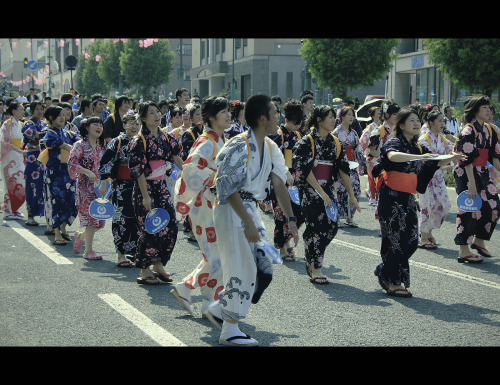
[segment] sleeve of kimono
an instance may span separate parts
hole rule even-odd
[[[167,135],[168,140],[169,139],[171,150],[172,155],[181,157],[181,153],[182,149],[180,144],[178,140],[174,137],[171,135]]]
[[[418,144],[423,148],[427,149],[429,151],[431,150],[430,147],[429,143],[426,138],[422,135],[420,135],[418,139]]]
[[[476,136],[474,131],[470,125],[466,125],[460,132],[458,139],[456,143],[456,152],[462,154],[467,155],[468,159],[461,163],[466,166],[472,163],[474,159],[478,157],[479,153],[476,146]]]
[[[500,159],[500,150],[499,135],[493,127],[492,129],[492,145],[489,152],[489,157],[490,159],[495,158]]]
[[[285,160],[284,156],[282,152],[278,146],[274,141],[269,139],[269,143],[271,144],[272,152],[272,161],[273,167],[271,172],[278,176],[282,180],[285,185],[286,183],[286,172],[288,171],[288,167],[285,164]]]
[[[46,146],[51,148],[58,149],[64,142],[60,135],[58,135],[51,130],[47,130],[45,135],[44,138],[44,142]]]
[[[234,137],[226,143],[217,155],[217,169],[218,171],[216,181],[218,201],[224,205],[227,201],[227,197],[240,190],[243,188],[247,180],[248,169],[247,165],[248,149],[244,138],[238,137]]]
[[[306,179],[309,174],[312,170],[314,161],[311,144],[310,140],[308,136],[304,136],[301,140],[296,143],[293,149],[292,160],[292,167],[296,172],[296,179],[299,184],[307,184]]]
[[[130,174],[131,178],[136,179],[144,173],[147,175],[146,167],[148,163],[142,139],[139,135],[135,135],[130,141],[128,146],[129,152],[129,164]],[[149,168],[149,174],[151,171]]]
[[[77,179],[78,174],[77,171],[84,167],[80,165],[80,161],[83,156],[83,146],[80,140],[73,145],[69,155],[68,162],[68,169],[69,175],[71,179]]]
[[[194,140],[192,135],[192,131],[189,129],[184,132],[181,139],[182,147],[182,154],[180,155],[183,160],[186,160],[189,155],[189,152],[191,148],[194,143]]]
[[[37,129],[35,125],[34,125],[32,121],[27,121],[23,126],[21,132],[22,130],[23,136],[23,142],[27,143],[31,141],[36,140],[36,135]]]
[[[344,146],[341,145],[341,149],[340,153],[338,157],[335,161],[336,167],[338,170],[342,170],[345,174],[349,175],[350,173],[350,168],[346,154]],[[334,150],[333,150],[335,154],[337,153],[336,144],[334,144]]]
[[[360,145],[364,151],[365,150],[366,150],[368,146],[370,137],[370,126],[367,126],[363,131],[361,136],[360,139]]]
[[[11,150],[15,148],[15,146],[11,143],[10,139],[11,139],[10,131],[11,131],[10,123],[11,122],[7,121],[2,124],[0,131],[1,130],[0,136],[1,138],[1,152],[5,154],[6,153]]]
[[[202,194],[206,187],[213,187],[215,169],[209,166],[214,150],[214,146],[212,142],[205,137],[199,137],[195,143],[189,156],[183,164],[183,169],[180,177],[175,185],[174,203],[177,208],[179,202],[184,203],[182,213],[184,214],[196,203],[198,195]]]
[[[364,153],[364,149],[361,145],[361,143],[357,133],[354,130],[353,133],[356,139],[355,156],[356,154],[357,163],[358,161],[360,167],[362,167],[364,165],[365,161]]]
[[[118,138],[113,138],[108,144],[101,158],[99,168],[99,172],[101,179],[105,180],[111,177],[111,173],[113,168],[118,160],[118,154],[117,150],[118,142]]]
[[[380,143],[380,128],[376,128],[378,129],[373,130],[369,136],[368,145],[368,147],[377,147]]]

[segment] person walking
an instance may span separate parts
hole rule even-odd
[[[500,210],[500,204],[498,194],[498,190],[487,166],[488,160],[498,172],[500,169],[500,144],[497,136],[489,124],[491,100],[486,96],[479,94],[473,96],[468,102],[465,107],[464,119],[466,123],[459,133],[458,140],[456,144],[456,151],[467,156],[467,160],[459,162],[454,168],[455,190],[458,195],[465,191],[470,198],[480,197],[482,201],[481,209],[475,212],[466,212],[458,208],[457,213],[457,233],[454,240],[455,244],[459,246],[458,262],[480,263],[484,259],[471,253],[470,248],[475,249],[482,257],[492,257],[484,242],[490,240],[497,223]]]
[[[236,136],[227,142],[217,155],[217,176],[216,180],[217,194],[217,203],[214,210],[215,233],[220,235],[217,240],[222,265],[224,288],[219,294],[221,313],[223,323],[219,341],[222,345],[253,346],[259,343],[239,329],[239,321],[246,317],[251,303],[257,303],[272,280],[273,269],[272,257],[268,255],[260,242],[267,242],[265,228],[257,207],[257,201],[264,199],[272,185],[277,198],[286,217],[296,245],[298,241],[298,233],[294,220],[289,196],[285,185],[287,169],[285,165],[283,156],[274,142],[266,137],[276,133],[278,114],[276,108],[267,95],[254,95],[247,100],[245,107],[245,119],[250,128],[245,133]]]
[[[122,118],[124,131],[110,141],[100,161],[99,173],[102,181],[111,180],[111,186],[112,192],[110,197],[114,208],[115,213],[112,220],[112,229],[113,239],[117,256],[117,267],[132,267],[133,264],[130,259],[135,259],[138,239],[140,235],[140,230],[134,210],[134,206],[130,204],[133,200],[133,192],[136,181],[131,178],[128,160],[128,144],[133,137],[139,133],[141,127],[137,114],[133,113],[127,113]],[[102,197],[106,192],[106,183],[100,183],[99,193]]]
[[[321,270],[324,262],[325,250],[337,234],[338,228],[338,220],[329,217],[324,207],[333,208],[339,204],[338,191],[342,181],[347,191],[352,209],[361,210],[351,185],[349,173],[349,166],[344,149],[339,140],[332,133],[335,127],[335,112],[329,105],[315,106],[304,127],[310,132],[295,145],[292,160],[292,165],[299,177],[298,182],[301,205],[306,227],[303,233],[303,237],[305,248],[306,270],[311,282],[315,284],[326,284],[330,282]]]
[[[373,174],[377,179],[379,193],[378,212],[382,239],[380,251],[382,261],[376,268],[374,273],[378,278],[380,286],[386,291],[388,295],[399,297],[411,297],[412,293],[408,289],[410,285],[410,272],[409,259],[417,249],[419,237],[416,192],[424,193],[436,170],[447,164],[450,160],[431,160],[436,156],[418,145],[417,140],[420,134],[421,122],[419,117],[413,108],[405,107],[398,111],[395,122],[394,133],[386,143],[382,146],[379,159],[373,169]],[[462,159],[462,155],[456,155],[457,158]]]
[[[177,141],[160,128],[161,113],[156,103],[150,101],[141,103],[139,107],[139,115],[142,125],[140,133],[132,138],[129,143],[129,166],[131,178],[137,181],[133,194],[133,202],[136,215],[141,231],[137,247],[136,258],[136,267],[141,270],[140,277],[136,279],[138,284],[160,284],[159,280],[169,283],[173,282],[170,273],[165,271],[165,266],[170,259],[177,239],[177,227],[173,202],[165,178],[172,173],[174,163],[182,170],[182,161],[179,157],[179,147]],[[145,227],[146,215],[154,208],[161,208],[167,211],[170,220],[166,227],[153,234],[148,233]],[[151,272],[150,265],[154,265]]]
[[[102,256],[95,251],[93,247],[94,234],[105,226],[105,220],[93,218],[90,214],[90,206],[92,202],[98,198],[94,188],[100,180],[99,169],[100,160],[105,149],[103,135],[103,123],[100,117],[95,116],[81,120],[80,133],[81,139],[74,143],[69,155],[68,164],[68,169],[70,177],[76,181],[76,189],[75,202],[78,212],[80,227],[84,228],[83,232],[76,231],[74,235],[74,252],[78,254],[81,252],[83,241],[85,244],[85,250],[82,257],[89,260],[102,260]]]

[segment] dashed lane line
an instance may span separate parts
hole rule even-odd
[[[166,347],[181,347],[188,346],[150,319],[116,294],[112,293],[107,294],[98,294],[98,296],[110,306],[140,329],[161,346]]]
[[[5,221],[7,225],[11,228],[28,242],[50,259],[57,264],[73,264],[73,262],[63,256],[53,248],[20,224],[16,221]]]
[[[410,260],[410,265],[422,268],[427,270],[446,275],[452,277],[456,278],[461,279],[497,289],[500,289],[500,284],[480,278],[458,272],[427,264],[425,263]],[[343,241],[334,239],[332,242],[360,251],[362,251],[373,255],[380,256],[380,251],[368,248],[350,243]]]

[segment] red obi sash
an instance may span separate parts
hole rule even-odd
[[[152,170],[152,173],[145,179],[149,180],[166,180],[166,171],[165,167],[164,167],[166,163],[165,160],[150,160],[149,163]]]
[[[355,159],[355,157],[354,146],[344,146],[346,155],[348,160],[350,161],[354,161]]]
[[[317,180],[329,180],[332,176],[332,165],[320,163],[314,167],[313,167],[312,171]]]
[[[130,174],[130,170],[128,166],[128,163],[120,163],[117,170],[117,174],[116,179],[124,180],[128,180],[131,179]]]
[[[410,193],[416,193],[417,181],[417,174],[411,174],[395,171],[383,171],[377,179],[377,185],[376,187],[377,191],[380,190],[382,183],[384,183],[393,190],[398,191]]]
[[[477,158],[475,158],[472,164],[474,166],[480,166],[485,167],[487,163],[489,151],[488,149],[478,149],[479,155]]]

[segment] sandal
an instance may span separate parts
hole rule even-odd
[[[45,230],[44,235],[55,235],[55,230]]]
[[[181,304],[182,306],[188,313],[193,314],[193,309],[189,300],[180,295],[176,288],[174,287],[170,292]]]
[[[407,290],[408,289],[400,288],[395,288],[397,289],[387,290],[387,295],[397,297],[402,297],[407,298],[412,297],[412,293]]]
[[[173,279],[171,277],[170,273],[166,272],[162,273],[154,272],[153,270],[153,276],[157,278],[164,282],[171,283],[173,282]]]
[[[471,244],[471,248],[477,250],[479,254],[485,257],[486,257],[490,258],[491,256],[488,249],[484,247],[478,246],[477,244],[473,243]]]
[[[52,244],[57,245],[65,245],[68,243],[63,239],[57,239],[53,241]]]
[[[84,259],[93,260],[102,260],[102,256],[101,256],[94,251],[93,251],[89,253],[88,254],[85,250],[83,257]]]
[[[157,285],[160,283],[155,277],[149,276],[148,277],[142,278],[140,277],[136,280],[138,284],[151,285]]]
[[[129,260],[123,260],[125,261],[121,261],[117,263],[117,267],[128,268],[132,267],[133,265],[133,263]]]
[[[285,254],[287,255],[281,256],[281,257],[283,261],[291,262],[295,262],[296,261],[295,257],[289,254]]]
[[[312,270],[309,264],[306,261],[305,266],[305,268],[307,273],[310,278],[312,278]]]
[[[71,236],[69,234],[65,233],[61,233],[61,235],[65,240],[69,241],[71,240]]]
[[[82,249],[83,241],[80,237],[82,233],[77,231],[74,235],[74,243],[73,247],[74,251],[76,254],[80,254]]]
[[[358,228],[359,226],[359,225],[353,222],[345,222],[345,225],[352,228]]]
[[[460,263],[466,263],[464,262],[473,263],[479,263],[483,262],[483,259],[481,257],[474,255],[471,255],[473,254],[462,257],[458,256],[457,261]]]
[[[316,284],[321,285],[328,284],[329,282],[327,278],[327,277],[322,276],[318,276],[316,277],[312,277],[310,278],[310,282]]]
[[[295,257],[294,247],[293,249],[293,247],[290,247],[288,248],[287,249],[288,256],[289,255],[293,257]]]
[[[37,226],[40,224],[34,220],[30,220],[32,221],[27,221],[26,224],[28,226]]]
[[[429,242],[427,243],[422,244],[418,245],[418,248],[430,250],[434,250],[437,249],[437,246],[429,240]]]

